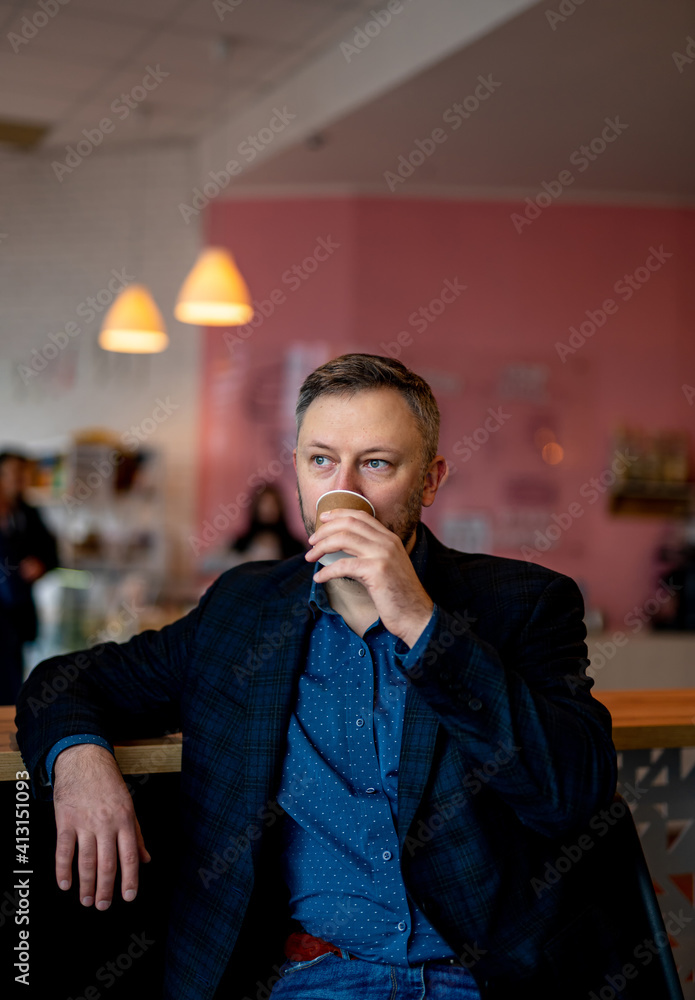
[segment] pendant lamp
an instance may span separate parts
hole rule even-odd
[[[168,345],[169,341],[162,316],[151,294],[145,285],[133,284],[127,287],[117,296],[104,318],[98,344],[105,350],[123,353],[143,354],[162,352]]]
[[[174,310],[175,318],[182,322],[195,325],[212,326],[244,325],[250,321],[254,313],[249,290],[237,267],[233,257],[227,249],[220,247],[207,247],[201,251],[195,264],[181,287]]]
[[[118,295],[105,315],[99,336],[99,345],[106,351],[135,354],[148,354],[159,353],[167,348],[169,340],[163,318],[148,288],[142,284],[130,284]],[[137,152],[131,156],[129,186],[128,244],[126,258],[135,274],[141,274],[148,198],[149,176],[151,171],[149,151],[147,156]],[[151,120],[149,110],[143,108],[140,115],[141,137],[143,144],[151,143]]]

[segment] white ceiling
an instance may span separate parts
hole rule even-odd
[[[28,23],[42,9],[24,0],[0,0],[0,118],[52,126],[44,146],[55,148],[82,139],[82,128],[92,129],[107,115],[119,126],[109,135],[109,145],[141,139],[177,139],[200,135],[217,118],[242,106],[257,94],[274,86],[319,50],[349,29],[359,18],[365,0],[222,0],[216,9],[212,0],[70,0],[25,44],[9,37],[34,30]],[[123,121],[110,110],[112,103],[143,81],[148,66],[159,67],[170,75]]]
[[[352,108],[324,116],[320,132],[324,144],[308,146],[305,133],[279,141],[226,191],[325,185],[388,193],[384,174],[437,126],[448,136],[397,192],[458,192],[483,195],[532,193],[568,166],[571,153],[600,134],[606,118],[617,118],[629,128],[584,170],[572,169],[575,180],[565,195],[695,202],[695,62],[676,68],[672,53],[686,51],[688,35],[695,38],[695,4],[686,0],[574,0],[574,13],[551,27],[547,12],[559,10],[560,0],[537,3],[512,17],[524,5],[508,0],[487,0],[498,20],[423,69],[416,57],[418,44],[427,42],[420,28],[403,42],[407,19],[424,0],[406,0],[397,26],[350,61],[355,78],[400,36],[402,66],[398,83],[360,96]],[[60,150],[112,113],[111,104],[140,83],[150,65],[170,74],[107,138],[110,149],[123,142],[203,139],[218,127],[232,135],[231,125],[263,97],[279,102],[294,79],[310,71],[322,53],[333,51],[369,18],[370,9],[386,7],[386,0],[240,0],[216,11],[213,0],[70,0],[16,54],[8,37],[40,9],[36,4],[0,0],[0,118],[51,125],[43,149]],[[479,74],[502,84],[457,131],[442,120],[445,110],[474,91]],[[470,0],[438,4],[461,18],[480,5]],[[317,102],[324,85],[316,74]]]
[[[267,160],[239,180],[238,185],[333,183],[350,185],[377,193],[389,193],[384,172],[396,172],[401,154],[406,155],[438,126],[447,137],[405,183],[390,183],[399,194],[454,192],[484,195],[534,193],[565,169],[571,169],[575,182],[563,191],[563,199],[597,197],[695,202],[695,58],[679,72],[672,52],[686,53],[687,37],[695,38],[695,4],[690,0],[589,0],[552,31],[546,12],[559,9],[560,2],[541,2],[452,55],[325,129],[323,147],[311,150],[304,142]],[[441,118],[448,107],[473,93],[479,74],[502,83],[456,131]],[[573,152],[600,135],[606,120],[617,117],[629,127],[582,171],[580,155],[570,162]]]

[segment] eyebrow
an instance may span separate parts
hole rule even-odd
[[[385,446],[374,446],[369,448],[364,449],[359,453],[364,455],[379,452],[393,455],[398,454],[398,450]],[[304,447],[307,449],[319,449],[329,451],[335,450],[334,446],[318,441],[309,441]]]

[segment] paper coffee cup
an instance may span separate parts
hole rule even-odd
[[[321,514],[334,509],[341,509],[362,510],[375,517],[375,510],[369,499],[353,491],[339,490],[325,492],[318,500],[316,506],[317,519],[316,526],[319,527],[321,523],[319,519]],[[328,565],[342,558],[352,558],[353,556],[341,550],[324,554],[318,561],[324,565]]]

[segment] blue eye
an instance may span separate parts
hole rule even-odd
[[[324,464],[326,460],[325,456],[319,456],[321,455],[317,456],[314,456],[313,461],[318,465],[322,465]]]
[[[368,466],[373,469],[377,469],[382,467],[387,464],[386,460],[372,459],[368,461]]]

